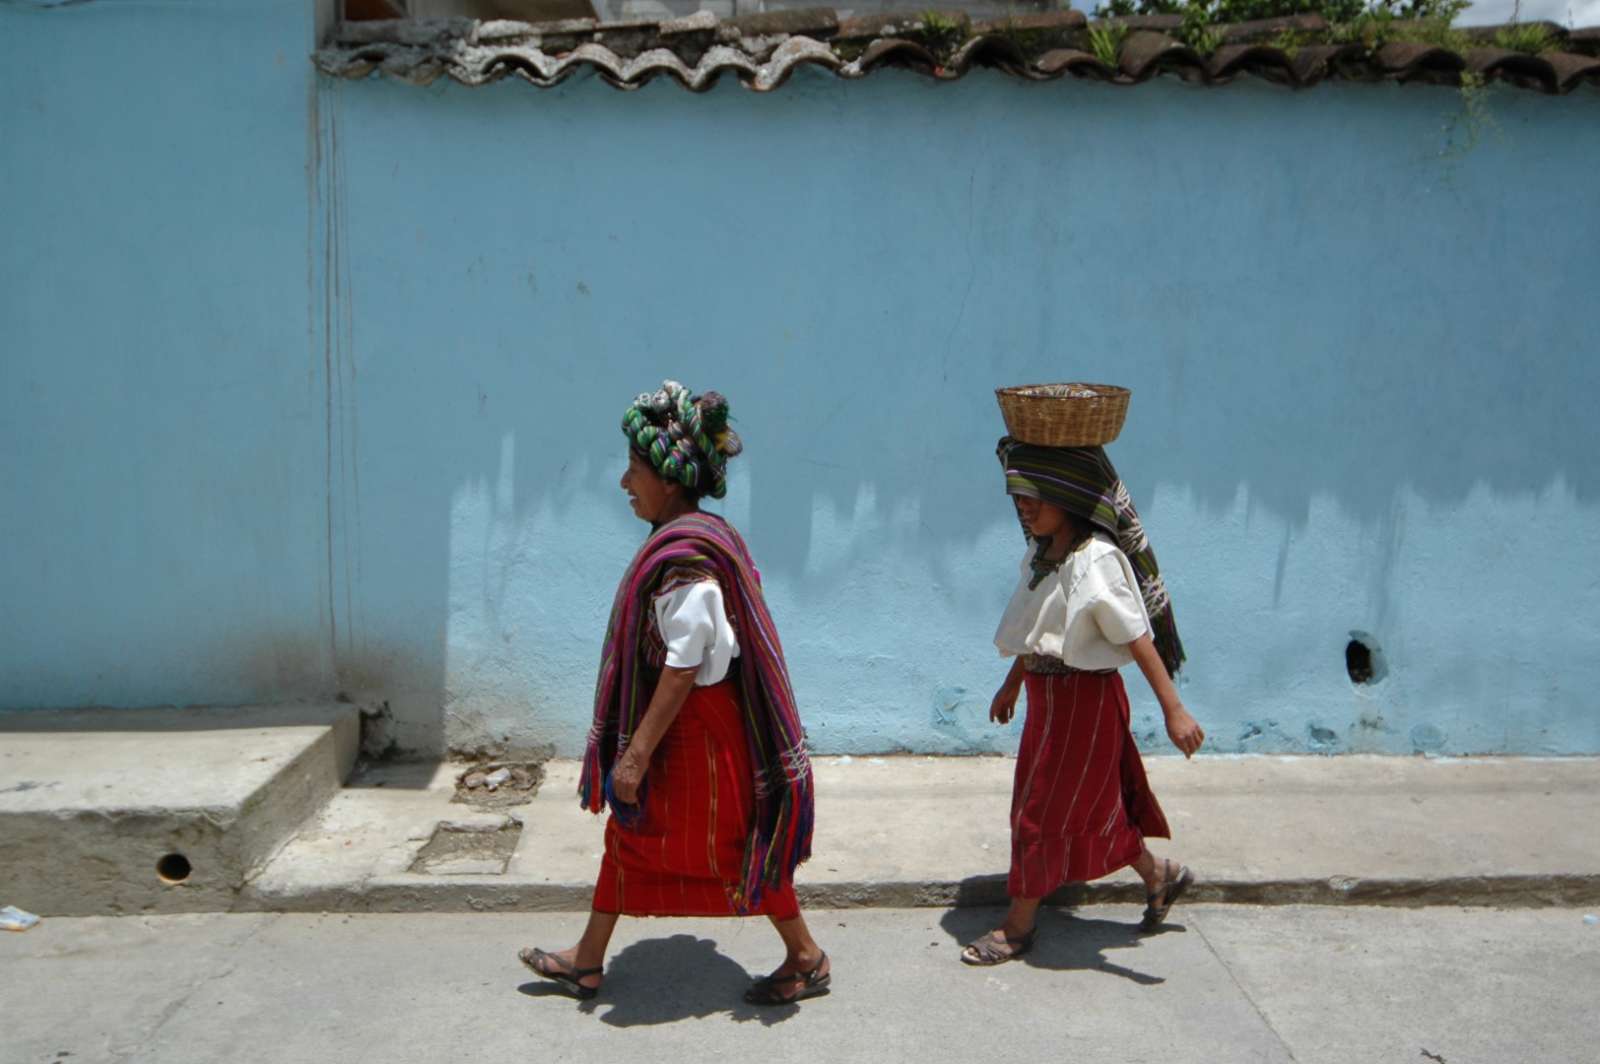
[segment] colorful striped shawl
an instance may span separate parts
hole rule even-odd
[[[1000,440],[996,451],[1004,469],[1007,493],[1042,499],[1068,511],[1111,535],[1132,564],[1151,623],[1153,641],[1170,675],[1175,676],[1186,658],[1173,614],[1170,597],[1129,492],[1102,447],[1047,447],[1022,443],[1009,436]]]
[[[742,912],[758,905],[764,888],[790,880],[798,864],[809,858],[814,820],[814,789],[810,762],[781,646],[765,602],[753,562],[738,532],[719,516],[695,511],[655,529],[633,559],[616,592],[602,654],[594,710],[579,788],[582,804],[596,814],[605,809],[610,769],[641,721],[651,697],[640,651],[653,596],[666,572],[677,565],[711,568],[718,576],[741,643],[737,678],[755,776],[756,821],[746,850],[745,867],[736,902]]]

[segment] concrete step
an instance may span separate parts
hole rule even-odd
[[[1151,848],[1189,863],[1199,878],[1195,900],[1261,903],[1572,905],[1600,902],[1600,759],[1480,759],[1247,757],[1147,758],[1151,780],[1176,836]],[[528,804],[478,812],[454,799],[459,765],[380,765],[354,781],[247,886],[239,906],[272,911],[405,911],[580,910],[587,907],[600,858],[602,822],[576,805],[576,762],[549,762],[545,784]],[[812,907],[985,905],[1003,899],[1009,851],[1010,758],[818,758],[818,825],[813,858],[796,877],[803,899]],[[1143,901],[1142,885],[1128,870],[1097,883],[1064,891],[1056,901],[1076,903]],[[462,860],[419,860],[425,846],[476,833]]]
[[[229,910],[249,880],[302,824],[336,794],[353,767],[359,743],[359,712],[351,705],[318,706],[0,712],[0,899],[46,916]]]

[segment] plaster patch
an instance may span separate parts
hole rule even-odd
[[[1447,736],[1444,731],[1431,723],[1422,723],[1413,727],[1410,732],[1410,740],[1416,752],[1434,752],[1444,748]]]
[[[1339,737],[1336,731],[1316,723],[1310,723],[1307,729],[1308,738],[1311,748],[1319,752],[1333,752],[1339,743]]]

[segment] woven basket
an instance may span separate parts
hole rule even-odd
[[[1091,446],[1109,443],[1116,439],[1124,423],[1131,393],[1128,389],[1110,385],[1079,383],[1062,383],[1019,386],[997,389],[996,394],[1009,434],[1025,443],[1046,446]]]

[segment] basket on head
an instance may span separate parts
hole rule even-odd
[[[1018,386],[996,389],[996,396],[1010,435],[1025,443],[1043,446],[1094,446],[1113,442],[1120,432],[1126,415],[1131,393],[1128,389],[1110,385],[1082,383],[1063,383]]]

